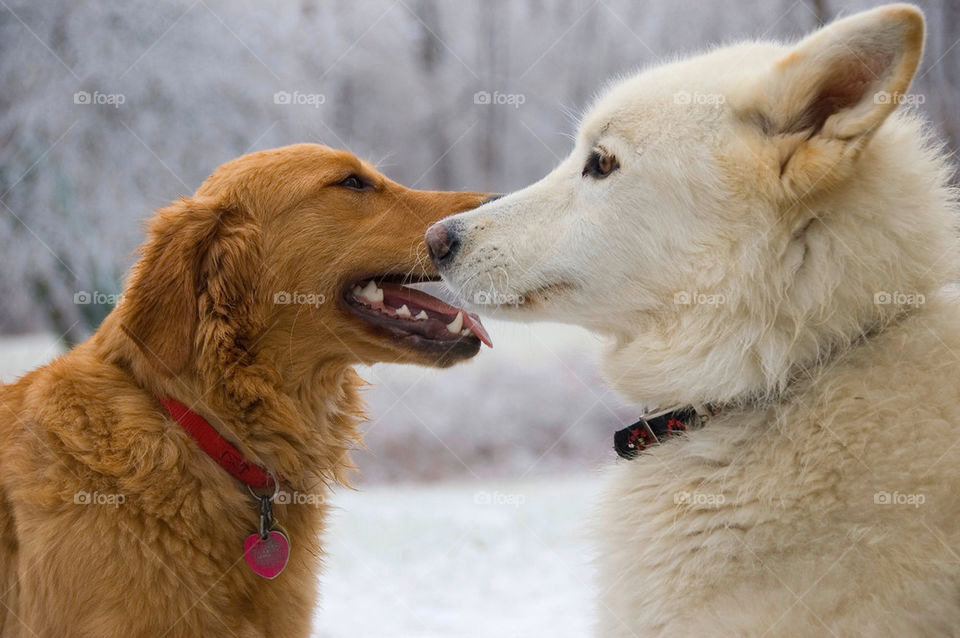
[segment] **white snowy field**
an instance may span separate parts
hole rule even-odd
[[[19,336],[8,336],[0,338],[0,383],[10,383],[30,370],[46,363],[64,351],[63,345],[56,340],[52,335],[44,334],[32,334]]]
[[[542,636],[580,638],[591,634],[593,590],[590,546],[583,531],[599,482],[592,473],[554,479],[424,485],[378,486],[351,493],[338,492],[332,501],[337,505],[327,537],[328,562],[320,583],[322,604],[316,616],[316,638],[498,638]]]

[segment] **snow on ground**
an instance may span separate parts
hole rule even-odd
[[[7,383],[11,382],[30,370],[46,363],[64,351],[63,347],[52,335],[44,334],[32,334],[28,335],[3,337],[0,341],[0,382]]]
[[[321,579],[322,608],[318,611],[315,638],[436,638],[583,637],[591,634],[593,586],[590,549],[582,530],[598,487],[598,479],[591,474],[549,480],[486,482],[429,485],[375,486],[355,492],[338,491],[333,500],[337,507],[327,537],[327,568]]]

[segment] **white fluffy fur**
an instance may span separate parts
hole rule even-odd
[[[597,527],[600,546],[600,634],[604,636],[881,636],[960,636],[960,300],[946,287],[956,276],[956,196],[947,185],[951,169],[916,115],[896,107],[911,81],[922,53],[923,15],[910,5],[890,5],[836,22],[794,46],[748,42],[644,71],[611,84],[584,118],[571,155],[538,183],[446,222],[461,244],[455,259],[441,268],[445,281],[466,298],[524,302],[499,308],[512,317],[576,322],[612,338],[604,366],[611,384],[647,408],[716,401],[726,408],[702,430],[611,468]],[[603,180],[582,175],[587,156],[597,147],[616,156],[621,167]]]

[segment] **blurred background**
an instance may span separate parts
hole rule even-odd
[[[89,335],[111,308],[152,210],[194,190],[218,164],[245,152],[307,140],[350,149],[409,187],[507,192],[540,178],[568,152],[578,116],[608,79],[655,62],[743,38],[795,39],[825,22],[881,2],[828,0],[461,0],[152,1],[0,0],[0,377],[6,382]],[[486,321],[497,348],[447,372],[384,365],[360,371],[371,382],[367,450],[356,453],[361,493],[338,494],[343,517],[334,521],[318,635],[543,635],[584,635],[589,630],[589,552],[576,532],[596,489],[595,470],[612,461],[612,433],[633,419],[635,410],[603,386],[594,363],[602,343],[581,330],[553,325],[519,325]],[[918,1],[928,19],[927,51],[913,90],[939,136],[951,151],[960,143],[960,3],[950,0]]]

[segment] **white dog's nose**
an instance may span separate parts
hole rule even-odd
[[[450,262],[454,257],[460,244],[459,239],[457,238],[455,230],[451,229],[446,222],[441,221],[430,226],[427,231],[425,236],[425,240],[430,258],[437,267]]]
[[[429,255],[434,264],[439,268],[452,262],[461,246],[461,235],[463,221],[454,215],[430,226],[426,231],[425,240]],[[487,204],[503,197],[503,194],[495,194],[489,196],[483,204]]]

